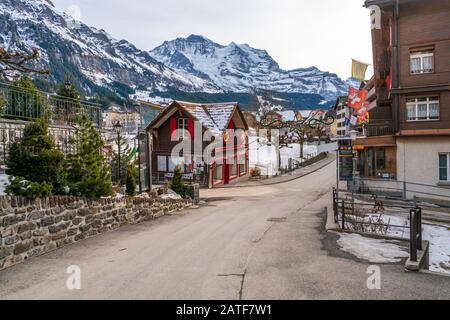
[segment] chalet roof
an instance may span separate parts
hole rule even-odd
[[[223,132],[228,126],[236,110],[240,113],[242,119],[247,130],[247,125],[244,117],[239,108],[238,102],[222,103],[202,104],[182,101],[175,101],[170,105],[149,125],[148,129],[158,127],[161,120],[165,118],[175,107],[185,111],[196,120],[200,122],[205,128],[213,131],[219,133]]]

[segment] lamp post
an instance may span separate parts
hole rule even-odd
[[[123,129],[123,125],[119,122],[121,121],[116,121],[116,122],[114,125],[114,130],[116,131],[117,135],[118,154],[118,183],[120,187],[122,183],[121,174],[121,152],[120,137]]]
[[[357,159],[355,156],[354,146],[358,136],[358,131],[354,130],[353,129],[350,133],[351,145],[353,157],[352,159],[353,163],[352,176],[352,207],[354,213],[354,192],[356,184],[356,171]]]

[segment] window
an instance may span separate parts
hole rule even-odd
[[[434,71],[434,52],[432,51],[429,51],[425,52],[417,52],[411,53],[410,64],[411,74],[418,74],[433,73]]]
[[[426,98],[424,97],[422,98],[407,99],[406,110],[406,117],[407,121],[422,121],[435,120],[439,120],[439,97],[430,97]]]
[[[239,169],[239,173],[241,176],[245,174],[246,174],[246,165],[245,156],[241,157],[240,158]]]
[[[158,168],[158,172],[166,172],[167,170],[167,157],[165,156],[158,156],[157,159]]]
[[[223,177],[223,164],[217,164],[216,162],[214,173],[214,180],[217,181],[222,181]]]
[[[439,180],[442,182],[450,182],[450,154],[439,154]]]
[[[179,139],[183,139],[187,138],[188,132],[188,119],[182,118],[180,118],[178,119],[177,130],[182,130],[181,132],[179,131]]]

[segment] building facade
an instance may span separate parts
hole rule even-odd
[[[147,132],[152,138],[151,164],[153,181],[160,184],[172,178],[175,166],[180,166],[184,175],[185,180],[198,182],[203,186],[212,187],[230,183],[248,175],[248,139],[247,135],[248,127],[244,116],[237,103],[200,104],[188,102],[175,101],[166,108],[153,120],[147,128]],[[183,149],[174,156],[173,152],[182,141],[190,141],[188,150]],[[234,141],[230,131],[237,132]],[[195,144],[200,142],[200,148]]]
[[[370,123],[363,131],[364,138],[358,139],[356,143],[361,150],[359,154],[359,170],[362,177],[384,179],[425,184],[431,186],[450,186],[450,44],[450,0],[369,0],[364,4],[374,10],[378,6],[380,15],[381,29],[374,28],[372,34],[374,65],[374,76],[366,86],[370,117]]]

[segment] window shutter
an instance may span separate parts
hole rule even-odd
[[[174,136],[176,130],[177,125],[176,121],[178,120],[174,117],[171,117],[170,120],[170,136],[173,141],[175,137]]]
[[[191,118],[189,118],[188,121],[188,131],[190,135],[190,137],[193,141],[194,137],[194,120]]]

